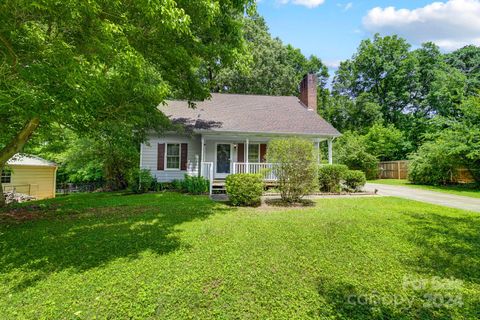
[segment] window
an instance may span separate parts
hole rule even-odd
[[[166,169],[180,169],[180,144],[167,144],[166,147]]]
[[[248,162],[252,163],[256,163],[260,162],[260,151],[259,144],[249,144],[248,149]]]
[[[11,183],[11,170],[7,169],[3,169],[1,173],[1,183]]]

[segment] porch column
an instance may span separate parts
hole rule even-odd
[[[250,172],[249,167],[249,140],[247,137],[245,145],[245,157],[246,169],[246,173],[248,173]]]
[[[205,151],[205,139],[203,135],[201,137],[201,162],[204,162],[205,160],[205,155],[204,157]]]
[[[329,164],[332,164],[333,162],[333,155],[332,146],[333,138],[330,138],[326,141],[328,141],[328,160]]]
[[[201,135],[201,144],[200,157],[199,170],[198,169],[199,174],[197,175],[202,176],[203,176],[204,172],[203,171],[204,153],[204,143],[205,143],[203,135]]]
[[[316,141],[315,144],[317,164],[320,164],[321,159],[320,156],[320,141]]]

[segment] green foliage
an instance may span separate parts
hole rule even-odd
[[[316,160],[314,153],[313,142],[298,138],[286,138],[284,139],[275,139],[270,141],[267,150],[267,158],[269,162],[274,164],[273,170],[277,177],[282,200],[286,202],[296,202],[315,188],[316,184],[317,166]]]
[[[262,176],[257,174],[232,174],[227,176],[226,181],[226,189],[229,199],[230,203],[235,206],[258,206],[261,202],[261,197],[263,192],[264,186]]]
[[[280,39],[271,37],[264,19],[257,15],[243,18],[243,28],[247,54],[239,58],[235,65],[220,69],[214,78],[215,86],[213,91],[249,94],[284,95],[298,95],[298,85],[305,74],[311,72],[317,74],[320,88],[324,88],[328,80],[328,69],[315,55],[307,59],[301,52],[290,45],[284,45]]]
[[[150,171],[145,169],[139,169],[138,168],[130,170],[128,177],[128,187],[129,191],[136,193],[144,193],[149,191],[153,189],[155,179],[152,176]]]
[[[344,183],[348,191],[352,191],[354,192],[358,191],[362,189],[366,183],[366,178],[365,173],[359,170],[348,170],[344,175]]]
[[[177,192],[182,192],[183,190],[182,180],[181,180],[176,179],[172,180],[170,185],[171,185],[172,190],[179,191]]]
[[[363,136],[350,132],[349,131],[334,141],[334,159],[336,163],[343,164],[354,170],[359,170],[363,171],[368,179],[375,179],[378,175],[378,160],[375,155],[372,154],[367,151],[368,147]]]
[[[348,171],[348,167],[346,165],[336,164],[330,165],[324,165],[319,167],[318,174],[319,186],[321,191],[326,192],[336,193],[341,191],[342,185],[341,187],[341,182],[344,180],[345,176]]]
[[[11,213],[1,211],[0,290],[8,298],[0,299],[0,308],[3,319],[73,319],[77,318],[162,319],[244,319],[306,319],[314,317],[326,319],[426,319],[478,318],[478,306],[480,269],[477,262],[480,258],[480,216],[474,213],[391,197],[369,197],[350,199],[318,199],[316,207],[280,209],[246,208],[234,209],[201,196],[188,196],[166,192],[160,194],[124,195],[113,193],[78,194],[25,205],[28,210],[17,210],[15,217],[26,211],[29,221],[14,220]],[[435,281],[438,297],[462,297],[463,305],[432,308],[424,291],[412,291],[405,287],[404,275],[423,281]],[[379,304],[377,298],[390,299],[404,293],[413,302],[409,308],[404,304]],[[452,277],[463,281],[460,288],[448,288],[442,284],[452,284]],[[364,299],[361,304],[351,304],[345,299],[351,295]],[[208,307],[198,307],[199,300]],[[33,216],[46,217],[32,220]]]
[[[231,64],[243,49],[242,16],[253,11],[253,0],[223,1],[200,0],[194,1],[155,0],[126,3],[113,0],[99,1],[47,1],[5,0],[0,3],[0,140],[0,167],[28,141],[45,145],[45,141],[59,138],[52,133],[67,129],[74,131],[79,137],[95,141],[102,156],[99,161],[110,189],[124,188],[126,171],[131,165],[122,161],[122,151],[129,150],[128,159],[132,148],[138,148],[139,142],[144,141],[149,133],[168,128],[169,121],[156,107],[168,97],[184,98],[190,100],[200,100],[209,97],[211,81],[206,81],[209,69],[217,69]],[[84,173],[72,179],[100,179],[92,174],[98,166],[91,163]],[[26,134],[18,135],[24,129]]]
[[[423,135],[430,131],[429,119],[438,115],[447,116],[457,116],[459,106],[467,94],[474,94],[470,88],[478,75],[479,66],[476,50],[472,48],[450,55],[443,55],[434,43],[426,43],[416,50],[411,51],[410,46],[405,40],[396,36],[381,37],[378,33],[373,39],[364,40],[350,60],[342,62],[334,77],[332,101],[321,108],[321,113],[341,130],[350,130],[365,134],[370,126],[374,124],[392,125],[403,132],[409,143],[416,147],[422,143]]]
[[[383,121],[383,117],[380,105],[372,101],[373,99],[367,94],[361,94],[355,99],[336,93],[332,93],[334,94],[319,105],[319,114],[334,126],[339,132],[353,131],[365,134],[372,125],[382,123]]]
[[[443,185],[454,182],[455,169],[458,168],[459,164],[458,158],[451,155],[450,150],[453,146],[451,141],[436,141],[434,142],[428,142],[422,145],[416,153],[411,156],[408,168],[408,179],[414,183],[432,185]]]
[[[375,123],[368,131],[364,138],[367,150],[371,154],[377,157],[381,161],[401,160],[406,158],[407,154],[411,151],[411,144],[406,139],[403,132],[391,125],[383,126]]]
[[[480,90],[480,47],[472,45],[468,45],[449,54],[447,54],[445,58],[447,63],[451,66],[462,72],[466,76],[467,90],[468,95],[477,95]]]
[[[180,181],[181,189],[184,192],[191,194],[196,194],[196,195],[208,193],[209,191],[209,181],[202,177],[198,176],[192,176],[185,174],[184,179]]]
[[[437,119],[437,125],[441,130],[427,136],[430,140],[423,144],[412,158],[412,162],[409,166],[409,179],[416,183],[433,184],[435,185],[455,182],[455,168],[464,167],[470,170],[477,183],[480,182],[480,98],[475,97],[471,97],[458,107],[459,116],[442,117]]]

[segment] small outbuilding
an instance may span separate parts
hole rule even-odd
[[[57,165],[54,163],[33,155],[17,154],[8,161],[6,167],[1,173],[1,182],[3,186],[4,192],[15,190],[18,193],[27,194],[33,196],[38,199],[53,198],[55,197],[56,189],[56,179]]]

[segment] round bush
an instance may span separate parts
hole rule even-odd
[[[321,191],[326,192],[341,192],[341,183],[348,169],[347,165],[334,164],[332,165],[328,165],[320,166],[318,173],[319,186]]]
[[[349,170],[345,173],[344,178],[344,182],[347,190],[349,191],[353,191],[353,192],[361,190],[366,183],[366,178],[365,173],[359,170]]]
[[[261,202],[261,198],[263,191],[264,187],[263,183],[262,176],[257,174],[233,174],[226,177],[226,190],[230,201],[232,205],[237,206],[258,206]]]
[[[150,170],[143,169],[139,169],[135,168],[129,172],[128,177],[128,188],[131,192],[138,193],[143,193],[147,192],[152,189],[155,179],[151,174]]]

